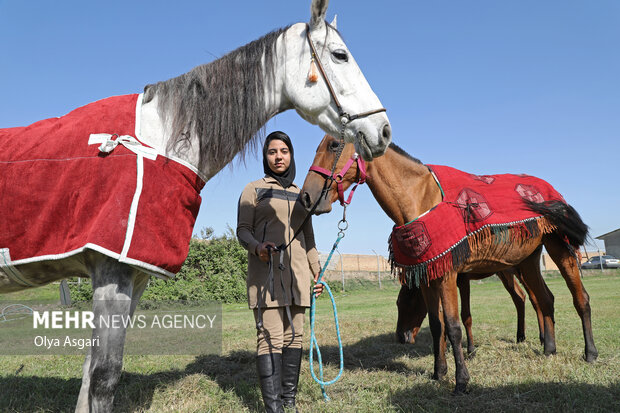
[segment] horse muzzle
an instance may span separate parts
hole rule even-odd
[[[396,337],[399,343],[404,344],[411,344],[415,343],[415,338],[414,338],[411,330],[406,330],[398,331],[397,329],[396,333]]]
[[[355,146],[356,150],[365,161],[369,161],[384,154],[392,139],[391,128],[389,123],[384,123],[380,128],[377,134],[377,141],[373,142],[370,140],[369,135],[362,131],[361,130],[356,133]]]
[[[309,191],[302,191],[300,195],[300,201],[303,206],[308,213],[312,211],[313,215],[319,215],[331,212],[332,208],[331,202],[327,199],[323,197],[318,202],[313,212],[312,209],[316,201],[316,195],[314,198]]]

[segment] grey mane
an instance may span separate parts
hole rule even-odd
[[[145,87],[144,99],[145,103],[158,96],[158,111],[164,122],[171,121],[172,131],[167,150],[171,152],[185,150],[190,144],[190,133],[197,134],[199,143],[199,168],[204,171],[208,168],[221,167],[240,152],[242,160],[248,148],[255,150],[257,146],[257,140],[264,135],[264,125],[275,113],[265,113],[264,89],[274,85],[276,60],[275,45],[277,38],[289,28],[285,27],[274,31],[207,64],[201,65],[180,76]]]

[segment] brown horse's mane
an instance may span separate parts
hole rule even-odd
[[[394,142],[390,143],[389,148],[393,150],[398,154],[403,156],[412,161],[419,164],[423,164],[422,163],[419,159],[414,157],[408,153],[403,149],[394,143],[392,143]]]

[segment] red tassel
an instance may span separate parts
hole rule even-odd
[[[452,270],[452,252],[448,251],[447,253],[433,261],[427,264],[427,281],[429,282],[435,279],[441,278],[447,273]]]
[[[313,83],[316,83],[318,80],[318,73],[316,65],[314,58],[312,58],[310,68],[308,75],[308,80]]]

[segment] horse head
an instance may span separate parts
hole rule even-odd
[[[273,116],[290,109],[295,109],[302,118],[333,135],[355,144],[358,152],[363,158],[369,160],[384,153],[391,141],[391,127],[381,103],[368,84],[335,26],[324,21],[328,1],[312,0],[310,23],[299,23],[269,33],[209,63],[201,65],[177,77],[146,86],[142,103],[141,136],[146,145],[165,149],[168,155],[188,163],[200,171],[203,179],[208,180],[239,154],[243,157],[250,141],[259,137],[264,126]]]
[[[310,171],[306,177],[300,195],[300,199],[306,210],[318,215],[331,212],[331,204],[341,198],[341,204],[344,200],[343,193],[354,183],[362,183],[366,176],[365,165],[371,166],[371,163],[365,164],[357,155],[354,145],[347,144],[342,147],[339,140],[329,135],[325,135],[318,147]],[[340,158],[336,158],[341,150]]]
[[[325,18],[328,0],[313,0],[311,7],[311,19],[309,23],[299,23],[292,25],[281,39],[284,50],[284,64],[275,70],[280,72],[275,78],[284,78],[279,97],[283,100],[279,105],[282,110],[294,108],[302,118],[313,124],[317,124],[326,132],[334,136],[342,136],[346,142],[354,143],[358,153],[366,160],[382,155],[391,141],[391,127],[381,103],[372,90],[336,28],[335,18],[331,24],[326,23]]]
[[[400,291],[396,302],[398,311],[396,334],[397,339],[401,344],[409,343],[413,344],[418,333],[421,325],[427,313],[426,306],[420,288],[414,286],[411,288],[403,284]]]

